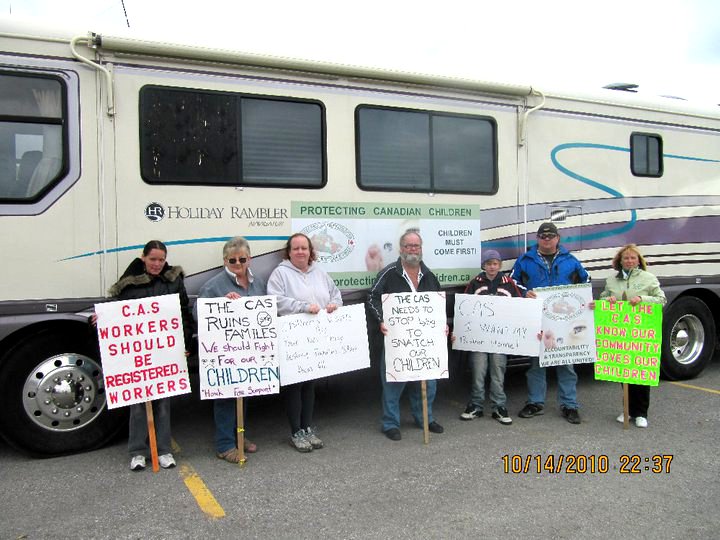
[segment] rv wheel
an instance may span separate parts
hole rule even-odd
[[[715,326],[711,312],[703,301],[695,297],[687,296],[678,299],[669,306],[663,315],[663,332],[661,368],[664,376],[671,380],[678,380],[694,378],[704,369],[713,356],[716,337]]]
[[[13,447],[38,457],[48,457],[97,448],[110,440],[125,424],[125,414],[107,410],[101,366],[88,346],[82,347],[87,340],[70,332],[46,330],[32,336],[12,348],[4,357],[0,366],[0,432]]]

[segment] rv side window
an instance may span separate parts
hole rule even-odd
[[[0,73],[0,201],[12,203],[26,203],[35,201],[51,186],[64,170],[64,118],[65,102],[64,87],[60,81],[50,76]]]
[[[307,101],[243,96],[238,94],[147,86],[140,92],[140,156],[142,177],[147,183],[321,188],[325,183],[324,110],[319,103]]]
[[[660,136],[651,134],[635,133],[631,135],[631,170],[634,176],[657,177],[663,176],[663,169],[662,140]]]
[[[406,110],[361,106],[356,109],[357,173],[357,183],[361,189],[371,190],[493,194],[497,192],[497,165],[496,126],[494,121],[488,118],[427,111]]]

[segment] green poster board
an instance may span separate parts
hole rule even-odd
[[[596,330],[595,334],[597,355],[597,361],[594,368],[596,380],[601,380],[655,386],[659,385],[662,330],[662,305],[655,303],[641,303],[633,307],[628,301],[619,301],[612,304],[603,300],[598,300],[595,305],[594,317]]]

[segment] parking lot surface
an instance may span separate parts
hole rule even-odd
[[[370,370],[339,376],[318,386],[315,421],[326,448],[300,455],[288,445],[289,430],[279,397],[252,398],[247,412],[247,435],[260,447],[243,468],[216,459],[213,448],[212,403],[191,395],[175,398],[173,405],[173,429],[178,467],[170,470],[130,472],[124,437],[100,451],[36,461],[0,444],[0,538],[54,539],[73,538],[124,539],[241,538],[714,538],[720,530],[720,461],[716,450],[720,433],[720,361],[716,360],[699,378],[681,384],[664,381],[651,392],[649,429],[624,428],[614,420],[622,408],[621,385],[594,381],[591,366],[578,367],[582,423],[574,426],[561,417],[557,406],[555,376],[550,370],[546,414],[528,420],[516,417],[526,398],[524,367],[509,368],[505,381],[513,425],[504,426],[486,416],[467,422],[458,420],[469,394],[469,375],[462,364],[451,365],[451,379],[440,382],[434,416],[445,428],[445,434],[432,434],[428,445],[412,422],[407,401],[403,401],[402,441],[392,442],[379,432],[380,398],[379,374]],[[659,472],[651,472],[656,459],[662,464]]]

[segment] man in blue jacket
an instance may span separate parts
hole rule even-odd
[[[566,249],[559,245],[560,237],[557,227],[552,223],[542,223],[537,232],[537,244],[517,259],[512,272],[512,277],[515,281],[528,289],[527,297],[536,298],[533,289],[541,287],[586,283],[590,281],[590,277],[577,258]],[[518,415],[522,418],[529,418],[543,414],[547,389],[546,368],[539,367],[539,357],[531,358],[531,367],[526,373],[528,389],[528,401]],[[573,365],[556,365],[558,382],[558,397],[561,407],[562,414],[570,423],[577,424],[581,423],[578,408],[576,387],[577,377]]]

